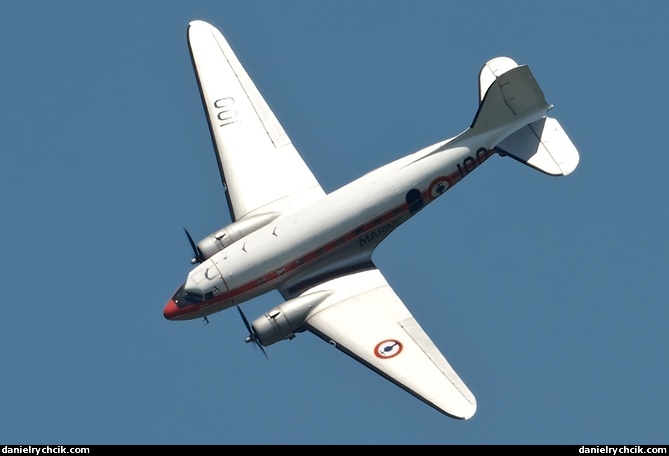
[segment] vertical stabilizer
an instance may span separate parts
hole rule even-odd
[[[504,73],[514,68],[518,67],[518,65],[515,61],[508,57],[497,57],[487,62],[481,69],[479,75],[479,100],[482,101],[490,86],[495,82],[496,78],[500,76]]]
[[[501,156],[509,156],[529,166],[547,174],[556,176],[569,175],[579,164],[579,153],[569,137],[556,119],[546,116],[547,111],[553,107],[546,102],[543,92],[527,66],[518,64],[508,57],[497,57],[487,62],[482,68],[479,74],[479,108],[469,130],[463,133],[462,138],[475,136],[483,138],[488,148],[496,150]]]

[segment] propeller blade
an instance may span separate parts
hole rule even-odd
[[[198,263],[202,263],[204,260],[203,256],[201,251],[197,246],[187,229],[184,226],[184,230],[187,236],[192,249],[194,254],[194,258],[191,261],[192,264]]]
[[[239,305],[236,306],[243,321],[246,327],[250,334],[253,334],[253,330],[244,314]]]
[[[245,340],[246,343],[255,342],[262,352],[267,360],[269,360],[268,356],[262,345],[256,335],[244,314],[239,305],[236,306],[249,334],[249,335]]]

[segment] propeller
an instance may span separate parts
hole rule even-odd
[[[255,332],[242,311],[239,305],[236,306],[243,321],[249,333],[249,335],[245,340],[246,343],[255,342],[261,350],[267,360],[269,359],[266,353]]]
[[[194,257],[191,260],[191,264],[200,263],[204,262],[204,257],[201,250],[198,248],[193,239],[186,228],[184,226],[184,230],[187,236],[192,249],[194,253]]]

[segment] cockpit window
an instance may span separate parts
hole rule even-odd
[[[202,294],[186,291],[184,293],[184,299],[188,302],[192,304],[195,304],[204,301],[204,297]]]
[[[183,308],[188,305],[201,303],[206,300],[207,301],[214,299],[214,292],[208,292],[204,295],[196,291],[188,290],[185,289],[185,283],[176,291],[172,298],[178,308]]]

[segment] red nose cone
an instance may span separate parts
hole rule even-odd
[[[166,305],[165,306],[163,312],[164,317],[169,320],[171,320],[177,317],[179,313],[179,309],[173,299],[170,299]]]

